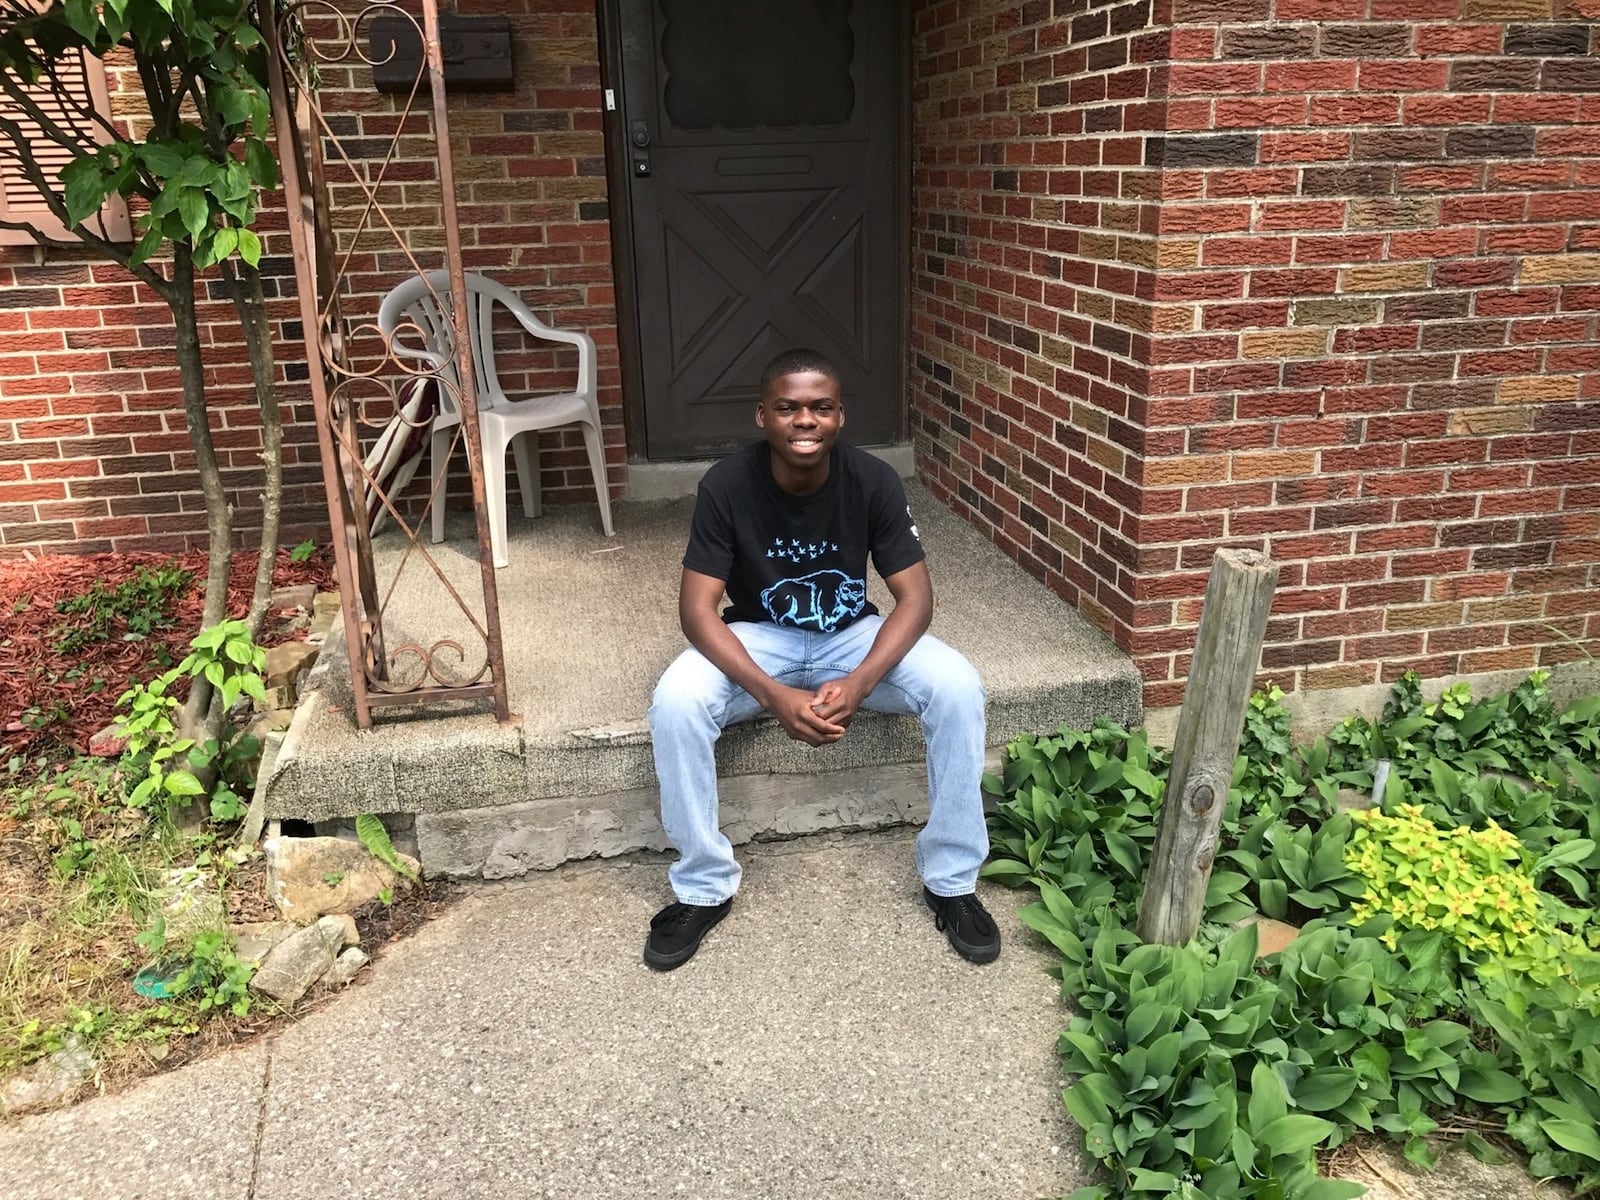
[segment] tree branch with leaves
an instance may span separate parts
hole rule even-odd
[[[173,313],[186,428],[193,446],[206,510],[209,551],[202,628],[224,621],[233,536],[233,512],[212,435],[195,289],[204,273],[217,269],[243,329],[263,425],[263,529],[248,625],[255,631],[266,612],[281,509],[281,424],[259,265],[263,246],[253,228],[264,194],[278,186],[277,164],[268,143],[270,115],[267,60],[255,0],[0,0],[0,145],[77,242],[124,266],[157,294]],[[150,120],[137,119],[140,137],[81,100],[68,100],[59,66],[75,55],[132,58]],[[135,243],[114,243],[93,227],[92,221],[110,197],[122,197],[137,214]],[[185,725],[197,736],[222,718],[211,688],[200,678],[184,710]],[[22,223],[7,221],[1,227],[26,230],[47,250],[71,245]],[[58,174],[45,165],[63,150],[72,156]],[[58,101],[49,107],[38,102],[41,85]]]

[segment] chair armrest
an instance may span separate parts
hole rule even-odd
[[[574,345],[579,351],[578,375],[579,379],[578,393],[590,397],[595,397],[597,393],[597,359],[595,343],[589,335],[580,331],[569,331],[553,328],[542,323],[519,299],[506,305],[527,332],[539,338]]]

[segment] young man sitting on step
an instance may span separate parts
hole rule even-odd
[[[742,873],[719,823],[714,746],[724,727],[767,711],[793,738],[816,747],[838,742],[859,708],[919,716],[927,749],[930,815],[916,842],[916,863],[928,905],[956,952],[973,963],[989,963],[1000,954],[999,930],[973,891],[988,845],[980,788],[985,745],[985,696],[977,673],[960,653],[928,634],[933,593],[922,547],[898,475],[882,460],[836,440],[844,423],[838,370],[819,353],[798,348],[779,355],[764,370],[755,421],[765,438],[716,464],[700,483],[681,580],[679,621],[691,646],[662,674],[649,712],[664,828],[680,856],[668,873],[676,901],[654,916],[643,953],[647,965],[667,971],[691,959],[706,934],[729,913]],[[885,618],[865,598],[868,555],[896,600]],[[731,604],[719,616],[724,591]]]

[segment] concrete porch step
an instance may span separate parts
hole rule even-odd
[[[335,628],[263,788],[269,817],[329,821],[366,812],[414,815],[418,850],[433,873],[500,878],[574,859],[664,846],[645,713],[655,680],[684,644],[676,623],[676,589],[692,500],[620,504],[614,539],[605,539],[588,508],[554,510],[536,521],[512,517],[509,566],[497,574],[513,722],[502,727],[490,715],[459,704],[380,710],[373,731],[356,730],[342,630]],[[989,745],[998,747],[1015,736],[1103,716],[1134,723],[1140,718],[1140,680],[1130,661],[1088,623],[915,484],[907,485],[936,586],[933,632],[967,654],[986,683]],[[771,719],[734,727],[722,738],[718,757],[724,825],[733,841],[917,821],[925,807],[920,730],[914,719],[863,712],[843,742],[818,750],[790,740]],[[453,637],[469,648],[482,643],[413,550],[385,611],[389,647]],[[477,570],[464,522],[431,554],[463,596],[477,595]],[[377,539],[379,591],[386,590],[404,551],[397,534]],[[887,591],[873,579],[873,600],[889,608]]]

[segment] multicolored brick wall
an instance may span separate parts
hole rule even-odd
[[[1095,198],[1103,225],[1131,208],[1156,212],[1149,238],[1118,241],[1134,304],[1100,240],[1063,241],[1060,224],[1039,211],[960,246],[939,244],[943,222],[1005,207],[1010,178],[981,159],[1019,161],[1041,153],[1039,129],[1075,119],[1057,73],[1091,87],[1044,38],[1061,24],[1045,6],[943,3],[918,12],[914,281],[918,445],[935,485],[1004,548],[1092,617],[1139,662],[1151,707],[1180,700],[1210,557],[1222,545],[1262,548],[1284,565],[1262,667],[1288,689],[1369,685],[1413,668],[1426,676],[1529,667],[1577,656],[1600,632],[1600,68],[1588,12],[1539,0],[1173,0],[1152,5],[1074,4],[1074,23],[1107,16],[1105,33],[1082,48],[1117,79],[1120,40],[1149,67],[1149,82],[1068,137],[1067,162],[1043,169],[1035,194],[1078,196],[1113,175],[1118,189]],[[999,345],[987,318],[1056,279],[1069,282],[1055,343],[1017,350]],[[966,150],[976,164],[952,186],[938,164]],[[966,35],[966,57],[938,58],[937,44]],[[1145,27],[1118,33],[1116,15],[1143,8]],[[1059,565],[1039,555],[1039,533],[1067,553]],[[1098,424],[1125,459],[1094,441]],[[993,443],[1011,442],[1018,457],[1002,460]],[[1127,399],[1107,384],[1102,356]],[[1077,314],[1104,313],[1102,330]]]
[[[45,552],[184,548],[204,543],[204,513],[183,418],[170,315],[158,298],[120,267],[76,252],[0,246],[0,557]],[[625,465],[594,5],[583,0],[487,0],[473,10],[509,17],[517,40],[516,92],[451,97],[450,113],[466,267],[499,278],[557,326],[583,329],[597,341],[601,396],[613,488],[621,484]],[[267,283],[286,422],[285,537],[326,530],[326,514],[285,214],[280,201],[263,216]],[[243,341],[233,308],[220,293],[202,295],[201,323],[215,436],[236,510],[237,537],[244,543],[259,522],[260,430]],[[425,94],[403,137],[398,162],[390,166],[381,198],[423,266],[442,265],[439,201]],[[369,71],[323,64],[324,102],[333,131],[362,159],[377,158],[400,125],[398,99],[372,90]],[[394,240],[351,256],[344,312],[354,321],[374,319],[381,295],[410,268]],[[546,434],[541,462],[545,499],[593,502],[593,487],[580,438]],[[545,385],[570,365],[503,329],[500,342],[508,387]],[[340,184],[336,204],[345,217],[365,200],[353,186]],[[113,91],[113,106],[127,118],[137,103],[128,91]]]
[[[124,268],[86,250],[0,245],[0,557],[121,550],[181,550],[205,545],[205,513],[184,418],[171,312],[160,298]],[[220,288],[197,287],[197,307],[213,436],[242,544],[260,521],[261,461],[260,421],[239,316]],[[303,364],[295,344],[280,345],[278,384],[286,422],[284,534],[297,538],[327,523]],[[274,324],[297,313],[282,209],[266,215],[263,287]],[[113,119],[132,137],[148,122],[131,58],[113,57],[106,64]]]

